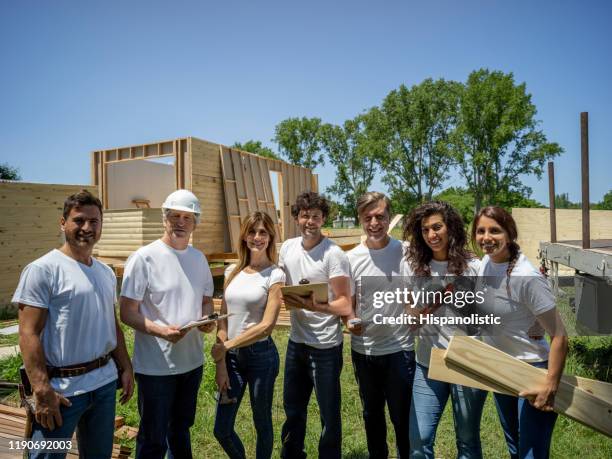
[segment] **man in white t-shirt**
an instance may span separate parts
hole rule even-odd
[[[291,331],[288,343],[285,367],[283,400],[286,420],[282,428],[282,445],[281,458],[305,458],[304,445],[308,404],[313,388],[318,402],[322,428],[318,451],[318,458],[340,458],[342,438],[340,405],[341,401],[340,376],[343,360],[342,349],[343,339],[341,317],[351,312],[350,296],[349,265],[346,255],[339,247],[321,234],[321,228],[329,212],[329,207],[326,199],[313,192],[306,192],[299,195],[291,210],[302,236],[284,241],[280,251],[279,264],[286,272],[286,285],[329,282],[328,303],[317,303],[312,296],[305,298],[294,295],[285,295],[285,302],[295,306],[291,311]]]
[[[162,238],[138,250],[130,256],[125,267],[120,302],[122,321],[135,329],[134,353],[133,360],[138,386],[138,406],[141,419],[137,439],[136,458],[163,458],[168,450],[170,457],[192,458],[190,431],[195,419],[197,395],[201,380],[204,360],[202,336],[197,329],[181,330],[182,326],[212,313],[213,280],[206,258],[200,251],[189,245],[189,239],[199,221],[201,211],[198,198],[187,190],[177,190],[169,195],[162,206],[164,231]],[[199,327],[199,331],[212,332],[214,324]]]
[[[115,315],[116,279],[111,269],[91,256],[95,244],[101,236],[102,224],[102,206],[100,200],[84,189],[66,199],[60,224],[65,237],[65,244],[29,264],[23,271],[11,302],[19,304],[19,341],[25,368],[35,399],[35,417],[32,430],[32,440],[39,444],[44,440],[57,439],[70,440],[76,428],[79,452],[91,457],[110,457],[112,452],[118,367],[120,372],[121,402],[126,403],[133,393],[134,383],[132,368],[122,332]],[[30,458],[66,457],[57,450],[31,450]]]
[[[354,311],[345,319],[352,334],[352,359],[361,399],[369,454],[370,458],[387,458],[389,454],[386,435],[385,402],[395,431],[397,457],[408,458],[410,453],[409,434],[409,415],[415,367],[414,337],[408,325],[392,325],[379,322],[386,317],[401,317],[405,311],[403,303],[386,304],[379,308],[373,306],[372,298],[375,292],[394,290],[399,285],[404,257],[404,244],[388,235],[391,211],[389,198],[378,192],[368,192],[359,198],[357,205],[360,222],[366,234],[366,240],[348,252],[351,272]],[[356,315],[362,322],[354,324]]]

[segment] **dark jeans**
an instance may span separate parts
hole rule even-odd
[[[257,434],[256,459],[270,458],[272,454],[274,436],[272,418],[272,406],[274,385],[279,369],[279,355],[272,338],[266,340],[254,343],[248,346],[229,351],[226,355],[226,363],[229,379],[230,388],[227,393],[228,397],[233,397],[237,398],[237,403],[227,404],[217,404],[217,408],[214,429],[214,434],[229,458],[234,459],[246,458],[244,447],[234,428],[237,413],[248,383],[253,420]]]
[[[362,404],[369,455],[370,459],[387,458],[389,454],[386,436],[385,402],[387,404],[391,421],[394,425],[398,458],[408,459],[410,453],[409,426],[410,406],[415,367],[415,351],[401,351],[387,355],[369,356],[352,351],[352,360]]]
[[[288,340],[285,366],[283,403],[286,416],[281,435],[282,443],[281,457],[289,459],[305,458],[304,443],[309,399],[314,388],[319,407],[322,430],[318,448],[318,458],[323,459],[333,458],[339,459],[341,455],[342,434],[340,405],[341,401],[340,376],[343,363],[342,344],[335,347],[324,349],[320,349]]]
[[[155,376],[140,374],[135,375],[138,385],[138,406],[140,417],[140,423],[136,446],[136,457],[146,459],[163,458],[168,451],[168,458],[191,458],[190,427],[194,424],[198,391],[202,377],[203,368],[202,366],[185,373],[174,375]]]
[[[511,459],[544,459],[549,457],[549,450],[554,427],[558,413],[542,411],[534,408],[527,399],[494,393],[497,410],[504,433]],[[547,368],[547,362],[536,362],[531,365],[540,368]]]
[[[105,459],[111,456],[113,441],[115,410],[115,399],[117,383],[115,380],[95,390],[79,395],[68,397],[72,404],[68,407],[61,404],[60,408],[63,424],[51,431],[43,427],[35,421],[33,423],[32,440],[39,441],[57,439],[70,439],[76,428],[79,451],[79,457]],[[42,452],[31,450],[28,457],[37,459],[50,458],[66,458],[66,453]]]

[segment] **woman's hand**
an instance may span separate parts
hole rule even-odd
[[[224,343],[220,343],[218,342],[213,345],[211,349],[211,355],[214,361],[216,362],[223,361],[227,352],[227,348],[226,348]]]
[[[217,386],[219,392],[224,392],[230,389],[229,378],[226,366],[224,361],[222,361],[217,363],[216,371],[216,375],[215,379]]]
[[[540,410],[548,412],[552,412],[554,408],[554,402],[557,388],[550,384],[548,384],[532,390],[526,390],[519,393],[519,397],[526,398],[532,406]]]

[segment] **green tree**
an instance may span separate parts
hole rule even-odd
[[[322,154],[321,131],[322,122],[320,118],[289,118],[278,124],[275,128],[275,136],[272,140],[278,144],[279,151],[290,163],[312,169],[321,164],[324,164],[324,159]]]
[[[461,215],[466,224],[470,223],[473,219],[474,215],[474,194],[462,187],[449,187],[435,196],[435,200],[445,201],[452,205]]]
[[[563,193],[555,196],[555,207],[559,209],[576,209],[581,207],[580,203],[573,203],[569,198],[569,193]]]
[[[592,206],[593,209],[604,210],[612,210],[612,190],[609,190],[603,197],[602,201]]]
[[[376,173],[377,165],[377,153],[376,139],[372,138],[368,123],[368,114],[362,114],[351,120],[346,120],[342,126],[326,124],[321,127],[321,141],[331,163],[336,169],[335,182],[325,191],[340,197],[343,215],[352,215],[358,225],[358,217],[356,205],[357,199],[368,190]]]
[[[0,179],[9,180],[15,180],[17,181],[22,179],[17,168],[11,166],[7,163],[0,163]]]
[[[389,93],[382,103],[379,129],[387,140],[387,150],[381,157],[383,179],[395,200],[400,199],[407,200],[401,207],[404,211],[415,203],[430,200],[435,192],[449,176],[449,169],[453,162],[455,155],[453,149],[452,134],[456,126],[461,85],[451,81],[427,79],[409,89],[403,85]]]
[[[457,157],[461,174],[465,178],[469,190],[474,194],[476,212],[484,205],[501,204],[514,192],[528,197],[532,190],[523,183],[523,175],[534,174],[541,178],[545,162],[562,153],[563,149],[556,143],[547,142],[546,136],[538,127],[539,122],[535,119],[536,107],[531,101],[531,95],[527,93],[525,84],[515,84],[513,74],[481,69],[470,74],[461,96],[460,113],[455,139],[459,153]]]
[[[249,140],[244,143],[236,142],[230,148],[235,148],[264,157],[275,159],[279,159],[278,155],[270,148],[262,145],[261,141]]]

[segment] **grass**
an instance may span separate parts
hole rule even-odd
[[[341,377],[342,394],[343,456],[347,458],[364,458],[368,457],[361,406],[350,357],[350,338],[346,337],[344,345],[344,365]],[[560,415],[555,428],[551,452],[551,458],[583,457],[607,459],[612,456],[612,440]],[[191,431],[195,458],[222,458],[226,456],[212,435],[215,412],[215,401],[214,366],[208,358],[204,370],[203,382],[200,388],[195,424]],[[566,366],[566,373],[611,380],[612,354],[612,337],[573,337],[570,341],[571,345]],[[507,450],[491,394],[485,404],[482,420],[481,435],[484,458],[507,457]],[[287,328],[277,328],[273,335],[281,356],[281,370],[276,381],[273,405],[273,419],[275,432],[275,448],[273,457],[279,457],[280,447],[280,429],[284,420],[282,397],[284,358],[289,332]],[[436,458],[455,458],[456,453],[452,415],[448,404],[439,426],[436,444]],[[243,441],[248,457],[255,457],[255,447],[256,435],[251,415],[248,393],[242,403],[236,421],[236,430]],[[321,430],[317,406],[313,395],[308,410],[308,425],[306,437],[306,450],[309,457],[317,457],[317,444]],[[15,380],[21,361],[20,356],[0,360],[0,379]],[[128,425],[137,426],[139,421],[135,395],[126,406],[117,405],[117,414],[124,416]],[[394,434],[392,426],[388,421],[388,438],[390,451],[394,451]],[[133,350],[133,331],[125,328],[126,337],[130,354]],[[568,294],[562,297],[559,305],[562,310],[569,309]],[[212,343],[212,336],[207,334],[205,346],[207,353]],[[134,446],[134,441],[125,441],[127,445]],[[9,398],[16,399],[14,392]]]

